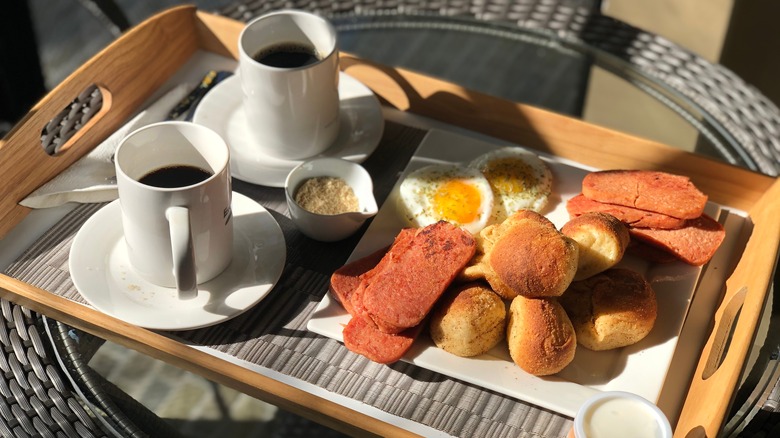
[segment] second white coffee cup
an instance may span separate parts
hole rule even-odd
[[[339,59],[336,30],[329,21],[311,13],[295,10],[284,10],[263,15],[248,23],[239,35],[239,73],[243,95],[243,104],[248,126],[259,151],[270,156],[283,159],[299,159],[311,157],[321,153],[331,145],[339,133],[340,109],[338,89],[339,73]]]
[[[114,155],[123,229],[130,265],[140,277],[159,286],[176,288],[180,299],[189,299],[197,296],[197,284],[210,280],[220,274],[231,263],[233,240],[233,224],[231,208],[231,187],[228,146],[218,134],[206,127],[187,122],[160,122],[136,130],[123,139]]]

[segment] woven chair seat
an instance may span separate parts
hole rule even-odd
[[[0,299],[0,389],[0,437],[63,437],[74,438],[179,436],[175,429],[87,366],[87,361],[103,341],[93,336],[85,336],[63,324],[40,315],[5,299]]]
[[[107,435],[74,391],[53,355],[52,347],[36,324],[37,315],[27,309],[2,299],[0,305],[2,316],[0,323],[0,346],[2,353],[0,360],[0,436],[7,437],[45,436],[58,437],[103,437]]]

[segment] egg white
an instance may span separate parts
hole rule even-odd
[[[552,189],[552,174],[548,167],[538,156],[533,153],[517,147],[504,147],[481,155],[474,159],[468,166],[480,170],[489,182],[495,198],[491,223],[500,222],[517,211],[525,209],[541,212],[547,204],[548,198]]]
[[[493,209],[493,193],[487,180],[478,169],[454,164],[434,164],[417,169],[405,177],[399,188],[399,206],[402,213],[411,226],[422,227],[444,220],[461,227],[473,234],[477,233],[487,225]]]

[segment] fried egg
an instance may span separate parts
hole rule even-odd
[[[472,161],[468,166],[480,170],[490,184],[495,199],[491,223],[501,222],[508,217],[519,210],[526,209],[540,212],[545,207],[552,188],[552,175],[549,169],[537,155],[517,147],[504,147],[481,155]]]
[[[493,208],[493,193],[487,180],[478,169],[452,164],[433,164],[413,171],[400,183],[399,200],[401,211],[412,226],[423,227],[444,220],[461,227],[474,235],[487,225]]]

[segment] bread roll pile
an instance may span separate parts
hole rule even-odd
[[[625,224],[611,215],[599,212],[587,213],[572,219],[559,230],[541,214],[526,210],[517,212],[501,223],[487,227],[477,237],[477,254],[461,273],[458,282],[437,305],[430,323],[431,337],[437,346],[458,356],[472,356],[484,353],[497,345],[505,338],[512,360],[526,372],[539,376],[555,374],[564,369],[574,358],[577,344],[595,350],[617,348],[637,342],[646,336],[654,324],[656,313],[655,295],[647,282],[637,273],[623,269],[611,269],[623,258],[629,243],[629,233]],[[505,299],[509,305],[507,312],[503,303]]]

